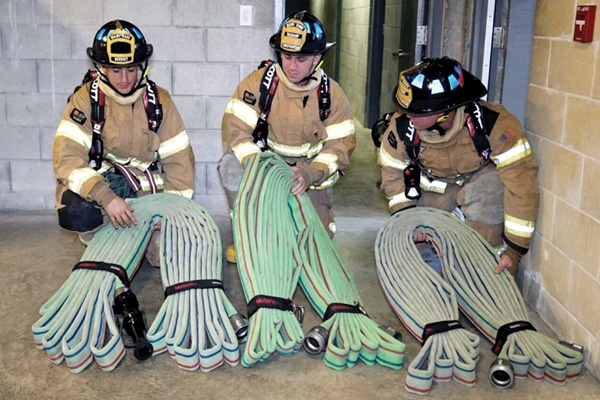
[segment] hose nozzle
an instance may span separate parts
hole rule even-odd
[[[511,363],[506,359],[502,358],[498,358],[490,365],[489,376],[489,380],[492,385],[497,388],[504,389],[510,388],[514,383],[515,378],[514,375],[514,371]]]
[[[303,343],[303,347],[309,354],[316,355],[324,351],[327,345],[329,337],[329,331],[325,328],[319,325],[317,325],[310,330],[305,336]]]
[[[247,341],[248,327],[248,321],[245,316],[239,313],[236,313],[229,318],[233,329],[237,337],[239,343],[243,343]]]
[[[153,346],[146,338],[146,328],[143,315],[139,308],[139,303],[134,293],[130,290],[126,288],[116,290],[113,308],[114,312],[118,315],[121,320],[123,330],[130,336],[134,344],[134,355],[138,361],[142,361],[151,357],[153,352]]]
[[[558,343],[573,350],[579,352],[583,354],[584,350],[584,346],[574,343],[563,341],[562,340]]]

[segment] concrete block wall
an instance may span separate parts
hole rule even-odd
[[[54,134],[67,97],[80,82],[86,70],[93,67],[86,56],[86,48],[92,44],[93,35],[105,21],[120,18],[136,24],[154,47],[149,76],[161,86],[169,90],[184,120],[196,157],[195,200],[215,214],[228,214],[226,201],[216,171],[216,164],[222,152],[220,126],[225,106],[239,81],[254,69],[262,59],[273,57],[268,40],[280,18],[282,0],[60,0],[0,0],[0,125],[0,211],[22,210],[33,211],[53,209],[55,181],[52,169],[52,146]],[[252,26],[239,26],[239,5],[252,5]]]
[[[591,373],[600,379],[600,254],[600,165],[600,136],[598,130],[600,122],[600,25],[598,11],[593,43],[582,43],[572,41],[576,8],[577,4],[596,4],[600,9],[600,0],[581,1],[571,0],[538,0],[536,14],[527,111],[525,122],[526,131],[540,165],[539,178],[541,189],[541,204],[535,236],[519,281],[528,302],[555,331],[559,337],[585,346],[585,365]]]

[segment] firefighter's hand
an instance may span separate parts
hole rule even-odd
[[[504,254],[503,254],[500,259],[500,260],[499,264],[495,267],[494,272],[494,273],[498,274],[502,272],[502,270],[506,269],[510,269],[513,265],[513,261],[508,255]]]
[[[120,227],[131,227],[133,223],[133,225],[137,225],[137,221],[134,215],[134,210],[120,197],[115,197],[105,208],[106,213],[110,219],[113,226],[116,230]]]
[[[422,242],[426,242],[428,239],[427,234],[420,230],[418,230],[414,232],[413,237],[413,241],[416,243]]]
[[[307,183],[306,179],[301,173],[299,169],[299,168],[294,166],[292,169],[293,170],[295,174],[294,175],[290,180],[292,182],[297,181],[296,185],[292,187],[291,192],[294,195],[298,196],[303,194],[307,189],[309,184]]]

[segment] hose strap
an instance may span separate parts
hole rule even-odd
[[[422,339],[422,345],[424,345],[430,336],[437,334],[450,331],[457,329],[462,329],[462,326],[458,320],[447,320],[445,321],[441,321],[433,323],[426,324],[423,330]]]
[[[106,271],[116,275],[119,279],[126,287],[130,287],[130,282],[126,270],[122,266],[115,264],[102,262],[88,261],[79,261],[74,267],[72,271],[82,269],[93,270]]]
[[[171,295],[188,290],[197,289],[212,289],[214,288],[224,290],[222,281],[213,279],[209,279],[207,280],[193,280],[179,283],[166,287],[164,294],[165,298]]]
[[[343,313],[362,314],[367,315],[363,308],[359,305],[354,305],[342,303],[330,303],[327,307],[323,317],[323,321],[327,320],[333,316],[338,313]]]
[[[265,308],[277,309],[285,311],[295,312],[296,307],[292,300],[284,298],[277,297],[264,295],[257,295],[250,300],[248,304],[248,320],[260,309]]]
[[[525,330],[530,330],[537,331],[530,322],[526,321],[515,321],[510,323],[503,325],[498,329],[495,342],[492,348],[492,352],[496,355],[500,355],[499,354],[507,340],[508,336],[513,333]]]

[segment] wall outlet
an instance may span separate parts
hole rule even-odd
[[[253,7],[250,5],[240,5],[240,26],[251,26],[252,24],[252,11]]]

